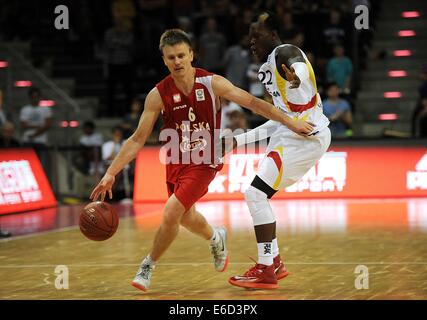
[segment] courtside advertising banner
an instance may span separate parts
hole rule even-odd
[[[0,214],[19,212],[56,206],[56,200],[50,186],[43,169],[37,156],[32,149],[2,149],[0,152]]]
[[[386,197],[418,197],[427,196],[427,148],[415,147],[332,147],[306,175],[298,182],[276,193],[273,199],[300,198],[331,198]],[[262,152],[249,152],[243,153],[238,152],[234,154],[228,154],[226,164],[209,186],[209,191],[202,200],[244,199],[243,193],[250,184],[254,177],[259,164],[264,157]],[[165,181],[165,165],[161,163],[160,158],[159,148],[145,148],[139,152],[136,164],[134,202],[163,201],[167,199],[167,193]]]

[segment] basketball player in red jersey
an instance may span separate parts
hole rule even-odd
[[[144,110],[137,129],[124,145],[107,170],[104,176],[94,189],[90,197],[94,201],[100,197],[103,202],[107,192],[112,199],[112,187],[115,181],[115,176],[131,161],[135,158],[138,152],[144,145],[159,115],[162,115],[164,123],[160,136],[160,140],[166,140],[169,147],[166,168],[166,180],[169,197],[165,205],[163,220],[156,234],[151,251],[144,259],[131,285],[145,291],[149,288],[152,272],[156,263],[175,239],[181,226],[209,241],[214,260],[215,269],[220,272],[225,270],[228,260],[228,254],[226,246],[226,232],[224,228],[214,228],[209,225],[204,217],[195,209],[195,204],[207,191],[210,183],[221,168],[220,153],[213,152],[220,138],[215,135],[215,130],[220,128],[220,109],[219,96],[232,101],[268,118],[282,123],[298,134],[305,135],[312,131],[312,125],[304,121],[291,119],[272,105],[236,87],[225,78],[192,66],[193,54],[190,41],[186,33],[178,29],[172,29],[165,32],[160,39],[160,50],[170,74],[153,88],[146,97]],[[193,159],[203,158],[202,163]]]

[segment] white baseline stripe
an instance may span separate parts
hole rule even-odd
[[[286,265],[427,265],[427,262],[287,262]],[[69,267],[111,267],[138,266],[141,264],[135,264],[131,263],[125,264],[90,264],[60,264]],[[27,265],[23,264],[24,265],[1,265],[0,269],[28,268],[40,268],[55,267],[58,265],[52,264],[31,264]],[[180,263],[158,263],[157,266],[193,266],[195,267],[205,265],[212,265],[212,262],[188,263]],[[229,262],[230,265],[249,265],[251,262]]]

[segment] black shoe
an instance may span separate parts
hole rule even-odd
[[[11,235],[11,233],[7,231],[3,230],[0,230],[0,238],[4,238],[12,236]]]

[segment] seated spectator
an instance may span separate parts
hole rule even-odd
[[[104,169],[101,158],[101,149],[103,142],[103,137],[101,133],[95,132],[95,124],[91,121],[86,121],[83,125],[83,134],[79,140],[79,146],[85,147],[74,160],[74,164],[79,170],[85,174],[89,174],[91,175],[97,173],[102,174]]]
[[[123,130],[124,138],[126,139],[130,137],[136,129],[138,126],[141,115],[142,109],[142,103],[140,99],[136,98],[134,98],[131,105],[131,109],[130,113],[126,114],[123,119],[122,122],[121,127]]]
[[[243,111],[236,110],[232,110],[234,111],[229,112],[228,116],[229,120],[228,128],[233,132],[238,129],[242,129],[244,130],[248,129],[248,126],[246,117]]]
[[[101,147],[103,143],[103,137],[101,133],[95,132],[96,127],[93,121],[85,121],[83,125],[83,134],[80,138],[79,141],[80,145],[88,147],[94,147],[92,146]]]
[[[334,47],[334,58],[330,59],[327,65],[327,76],[328,82],[335,82],[339,88],[341,93],[350,94],[350,87],[353,70],[353,65],[351,61],[348,57],[344,55],[344,48],[341,44]]]
[[[421,101],[421,108],[416,118],[416,126],[415,130],[416,134],[416,137],[425,138],[427,138],[427,97],[424,97]]]
[[[19,147],[20,143],[14,137],[14,125],[10,122],[5,122],[1,127],[0,144],[0,148],[10,148]]]
[[[331,83],[328,87],[327,94],[328,98],[323,102],[323,108],[324,114],[328,117],[331,122],[329,126],[333,137],[338,138],[346,137],[350,135],[348,130],[351,130],[352,126],[352,118],[351,109],[349,104],[346,100],[339,98],[339,89],[336,83]]]
[[[241,107],[237,104],[224,99],[221,99],[221,113],[222,111],[221,120],[221,129],[225,129],[227,128],[231,129],[232,124],[231,123],[232,121],[231,116],[234,111],[241,112],[244,116],[244,111],[242,107]]]
[[[102,159],[106,165],[109,165],[117,154],[118,154],[121,148],[124,141],[123,138],[123,131],[121,127],[117,126],[112,129],[112,139],[102,144]]]

